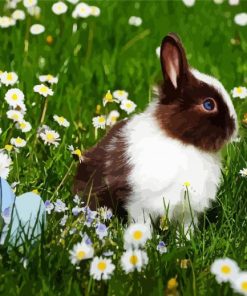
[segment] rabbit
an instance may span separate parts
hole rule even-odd
[[[143,113],[137,114],[130,118],[117,122],[100,142],[85,153],[85,160],[79,164],[74,184],[74,191],[88,193],[90,207],[105,206],[115,209],[117,215],[122,216],[127,212],[133,222],[152,224],[152,221],[166,214],[169,219],[182,224],[186,232],[197,223],[199,214],[209,207],[211,203],[216,197],[217,188],[221,178],[221,168],[220,149],[237,134],[237,117],[231,99],[223,86],[217,79],[202,73],[190,67],[187,61],[185,50],[178,36],[174,33],[169,33],[162,41],[160,52],[160,57],[163,80],[156,88],[153,100]]]

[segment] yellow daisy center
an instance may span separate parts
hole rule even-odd
[[[17,114],[13,114],[12,117],[13,119],[18,120],[19,119],[19,115]]]
[[[23,139],[22,139],[18,137],[17,139],[16,137],[16,143],[18,144],[22,144],[23,143]]]
[[[225,274],[229,274],[231,272],[231,268],[227,265],[223,265],[221,268],[221,272]]]
[[[105,95],[105,100],[109,102],[112,102],[113,101],[113,97],[111,93],[110,92],[106,92],[108,93]]]
[[[132,104],[130,103],[126,103],[126,108],[131,108],[132,106]]]
[[[13,94],[12,97],[13,100],[17,100],[18,98],[17,94]]]
[[[236,90],[237,93],[240,94],[243,92],[242,87],[237,87]]]
[[[80,150],[78,149],[77,149],[73,151],[73,154],[78,155],[76,156],[81,157],[82,154]]]
[[[118,119],[117,118],[116,116],[112,116],[111,119],[112,122],[114,122]]]
[[[247,292],[247,281],[243,281],[245,282],[242,282],[241,286],[242,290],[242,291]]]
[[[136,230],[133,234],[134,239],[136,240],[140,240],[143,236],[143,235],[142,231],[138,230]]]
[[[23,129],[27,126],[26,123],[23,122],[19,124],[20,128]]]
[[[83,251],[81,250],[77,252],[76,257],[78,260],[82,260],[85,256],[87,254]]]
[[[107,266],[107,265],[104,261],[100,261],[102,262],[99,262],[97,266],[99,270],[103,272],[106,268]]]
[[[99,123],[104,123],[105,122],[105,118],[101,116],[100,118],[99,116]]]
[[[120,90],[118,91],[118,95],[122,96],[123,94],[124,96],[124,91]]]
[[[58,120],[59,121],[62,123],[64,123],[65,119],[64,117],[59,117]]]
[[[45,86],[43,86],[40,88],[40,92],[45,93],[47,92],[48,88]]]
[[[184,186],[189,187],[190,186],[190,182],[189,181],[185,181],[187,182],[184,182]]]
[[[51,133],[47,133],[46,137],[49,141],[53,141],[54,139],[54,135]]]
[[[48,81],[53,79],[53,76],[50,74],[49,73],[46,77]]]
[[[80,9],[81,13],[85,12],[85,8],[83,7],[81,8]]]
[[[5,147],[5,151],[6,149],[9,153],[13,148],[13,146],[8,144],[6,145],[5,145],[4,149]]]
[[[136,265],[138,262],[138,257],[136,255],[132,255],[130,258],[130,262],[132,265]]]
[[[8,73],[6,78],[8,78],[6,79],[10,81],[14,78],[13,77],[12,73]]]

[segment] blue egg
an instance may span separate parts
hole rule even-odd
[[[14,203],[15,195],[12,189],[6,180],[2,178],[0,178],[0,197],[1,213],[4,212],[5,209],[12,207],[13,203]]]
[[[32,242],[36,241],[39,236],[40,236],[41,232],[44,227],[46,220],[46,211],[44,203],[40,196],[31,192],[28,192],[16,197],[15,204],[13,210],[10,238],[10,243],[16,245],[20,245],[27,240]]]

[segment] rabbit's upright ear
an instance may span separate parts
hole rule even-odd
[[[169,33],[163,40],[161,46],[161,52],[160,56],[163,75],[165,82],[170,82],[175,89],[179,88],[183,80],[188,72],[188,65],[185,53],[185,51],[179,38],[175,33]]]

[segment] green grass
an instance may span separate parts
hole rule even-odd
[[[72,157],[66,146],[73,144],[76,147],[88,149],[105,133],[101,130],[97,140],[92,123],[97,104],[102,104],[102,98],[108,89],[125,89],[137,106],[136,112],[141,112],[151,99],[151,91],[153,84],[161,79],[160,63],[154,51],[164,36],[171,31],[179,34],[186,48],[190,64],[201,71],[215,76],[222,81],[228,91],[237,86],[247,84],[247,27],[237,26],[233,21],[234,15],[246,9],[246,0],[237,6],[229,6],[227,2],[219,6],[210,1],[198,1],[194,7],[188,8],[180,1],[118,1],[93,1],[89,3],[100,7],[101,13],[100,17],[75,20],[71,17],[72,7],[68,2],[69,10],[65,15],[57,16],[51,12],[52,1],[38,1],[42,10],[39,20],[29,16],[12,28],[0,30],[0,70],[15,71],[19,77],[18,87],[24,92],[27,111],[25,118],[32,124],[32,131],[26,135],[21,133],[5,115],[8,107],[3,98],[8,88],[1,86],[0,93],[2,102],[0,112],[0,126],[4,132],[0,135],[0,149],[7,145],[11,137],[18,135],[28,140],[26,147],[20,149],[20,153],[9,152],[14,164],[8,179],[10,183],[18,181],[16,195],[38,188],[44,201],[48,199],[54,201],[59,198],[66,202],[69,208],[73,208],[72,182],[77,162]],[[168,280],[173,277],[177,278],[179,295],[234,295],[229,285],[218,285],[210,271],[210,266],[215,258],[227,256],[235,260],[243,270],[247,268],[247,256],[246,235],[247,219],[246,180],[239,175],[239,170],[246,167],[247,146],[246,141],[246,128],[240,123],[247,110],[247,100],[234,99],[234,103],[239,119],[241,142],[230,144],[224,149],[223,180],[218,193],[218,198],[209,211],[202,216],[199,228],[190,242],[184,239],[180,247],[176,242],[176,225],[168,225],[168,230],[155,229],[152,239],[146,247],[150,262],[144,272],[125,274],[120,267],[119,260],[123,251],[123,226],[115,216],[109,226],[112,234],[102,246],[94,231],[83,225],[83,216],[77,220],[71,214],[65,228],[58,225],[63,214],[53,213],[48,216],[47,227],[40,240],[34,244],[27,243],[21,248],[8,248],[7,244],[0,247],[0,295],[164,295]],[[71,264],[69,258],[69,251],[80,239],[79,230],[87,231],[94,244],[96,254],[100,255],[107,250],[114,251],[113,261],[116,267],[113,277],[108,281],[94,281],[89,275],[90,260],[81,262],[79,270]],[[61,136],[61,142],[58,148],[49,147],[36,137],[44,102],[41,97],[33,92],[33,86],[38,83],[38,74],[48,74],[59,75],[59,83],[54,88],[54,96],[48,98],[48,107],[44,123],[59,132]],[[64,115],[72,123],[68,129],[60,127],[53,121],[53,114]],[[41,23],[46,27],[45,33],[37,36],[29,35],[30,24]],[[131,15],[140,16],[143,20],[143,25],[139,27],[128,26],[128,20]],[[160,255],[156,250],[156,246],[161,238],[168,244],[168,254]],[[180,259],[189,259],[190,263],[187,269],[180,268]],[[0,2],[1,15],[9,15],[9,11],[4,9],[4,1]],[[103,114],[118,107],[114,104],[102,110]],[[76,226],[78,230],[76,234],[70,235],[68,230]],[[54,41],[50,45],[45,41],[48,35],[52,36]],[[72,34],[72,27],[75,22],[78,27],[77,33]],[[28,258],[27,268],[23,267],[22,258]],[[122,111],[121,118],[127,115]]]

